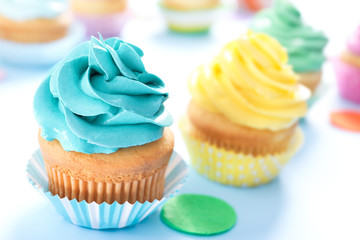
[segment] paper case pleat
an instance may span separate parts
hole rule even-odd
[[[277,177],[281,170],[293,156],[301,146],[303,141],[303,135],[300,129],[298,128],[286,151],[278,154],[270,154],[255,156],[225,149],[196,138],[184,130],[183,135],[189,152],[191,163],[195,170],[202,175],[213,181],[229,185],[247,187],[253,187],[270,182]]]
[[[162,197],[151,202],[147,201],[141,203],[138,201],[132,204],[127,201],[121,204],[116,201],[111,204],[104,202],[100,204],[95,202],[88,203],[85,201],[79,201],[75,198],[71,200],[66,197],[60,199],[59,195],[53,195],[48,189],[48,177],[46,172],[46,168],[39,150],[37,150],[33,155],[29,162],[27,169],[27,176],[30,182],[41,194],[47,198],[59,213],[68,221],[76,225],[88,228],[97,229],[122,228],[133,225],[141,221],[159,209],[163,204],[177,193],[184,183],[187,175],[187,166],[183,159],[174,151],[171,157],[167,169],[158,174],[158,178],[161,174],[165,174],[165,185]],[[92,189],[94,193],[99,190],[110,191],[117,195],[123,191],[123,188],[116,185],[107,184],[103,184],[99,187],[93,183],[92,184],[84,183],[84,181],[79,181],[78,186],[78,194],[80,197],[80,192],[86,192],[88,188]],[[137,190],[143,186],[147,189],[152,189],[153,184],[148,181],[139,181],[136,188],[127,187],[130,197],[133,188]],[[57,181],[63,181],[64,185],[68,186],[72,184],[71,178],[60,177],[56,175]],[[144,194],[145,197],[152,193],[148,191],[144,191],[139,195]],[[58,187],[57,189],[63,192],[68,191],[65,187],[62,189]],[[95,199],[97,195],[90,195]],[[54,184],[51,188],[55,188]],[[72,197],[76,197],[75,193]]]
[[[164,188],[164,182],[166,167],[162,168],[153,175],[138,181],[119,183],[112,183],[88,181],[84,181],[65,174],[58,171],[57,169],[50,166],[46,166],[49,178],[49,191],[55,195],[58,194],[60,198],[68,196],[70,200],[75,199],[82,201],[84,200],[89,203],[94,201],[100,204],[105,201],[111,205],[115,200],[119,203],[129,202],[134,204],[137,200],[142,203],[146,201],[152,201],[155,199],[161,199]]]

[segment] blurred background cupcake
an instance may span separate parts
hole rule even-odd
[[[190,33],[203,33],[208,31],[216,18],[216,11],[220,4],[220,0],[199,0],[195,1],[189,0],[160,0],[160,6],[164,16],[167,22],[169,29],[177,32]]]
[[[360,25],[348,39],[345,50],[341,53],[339,57],[335,58],[333,62],[335,71],[337,78],[338,87],[340,95],[345,99],[349,100],[356,103],[360,103]]]
[[[262,11],[257,14],[249,27],[256,32],[263,32],[275,38],[287,49],[289,58],[289,64],[292,65],[293,69],[300,77],[300,82],[309,88],[313,93],[320,82],[322,75],[322,66],[325,60],[326,60],[323,51],[328,41],[322,32],[313,29],[305,23],[304,23],[300,12],[287,0],[276,0],[271,8]]]
[[[54,63],[64,56],[64,52],[68,51],[81,41],[84,35],[83,28],[79,25],[74,23],[69,11],[68,2],[65,0],[0,0],[0,60],[12,64],[50,65]]]
[[[88,36],[92,35],[97,36],[99,32],[104,38],[119,36],[126,21],[128,14],[126,10],[127,8],[127,0],[70,0],[71,4],[71,8],[76,18],[83,23],[86,27]]]
[[[307,109],[306,101],[310,94],[309,90],[298,82],[298,78],[287,63],[287,53],[276,40],[264,34],[249,32],[238,39],[226,44],[219,54],[209,63],[202,66],[196,70],[189,80],[189,87],[192,99],[188,107],[186,116],[182,119],[180,125],[190,156],[193,167],[201,174],[217,182],[238,186],[256,186],[270,181],[276,177],[281,169],[297,151],[303,140],[301,131],[297,124],[299,118],[305,115]]]
[[[66,36],[71,20],[66,1],[62,0],[0,0],[0,38],[12,41],[26,43],[39,43],[55,41]]]

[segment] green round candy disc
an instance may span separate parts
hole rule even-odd
[[[236,223],[236,214],[233,208],[229,204],[222,200],[214,197],[196,194],[182,194],[170,199],[163,207],[161,213],[161,218],[164,223],[170,227],[179,231],[193,234],[204,235],[210,235],[224,232],[230,229]]]

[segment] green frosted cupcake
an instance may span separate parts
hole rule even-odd
[[[263,32],[275,38],[287,49],[289,57],[289,64],[293,66],[293,70],[300,76],[300,82],[309,88],[313,92],[320,82],[322,73],[322,66],[325,60],[326,60],[323,51],[328,41],[325,35],[321,31],[315,30],[304,22],[300,12],[289,2],[285,0],[275,0],[273,7],[262,11],[257,14],[250,26],[251,29],[256,32]]]

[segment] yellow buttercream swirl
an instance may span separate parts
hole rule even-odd
[[[287,128],[296,122],[300,117],[304,116],[307,110],[306,100],[310,95],[310,91],[305,87],[298,83],[298,77],[293,71],[291,66],[287,64],[288,58],[286,51],[276,40],[265,34],[248,31],[238,39],[228,43],[212,61],[210,64],[200,66],[191,76],[189,82],[189,88],[195,102],[207,110],[213,112],[223,114],[232,122],[245,126],[258,129],[267,129],[275,131],[282,129]]]

